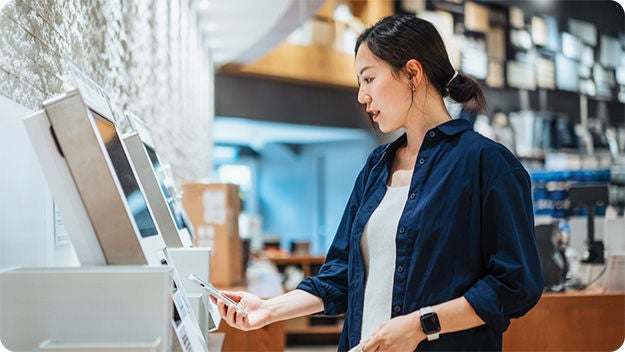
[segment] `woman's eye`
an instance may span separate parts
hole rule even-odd
[[[362,80],[366,83],[371,83],[373,79],[374,78],[365,78]]]

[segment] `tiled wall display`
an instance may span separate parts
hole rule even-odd
[[[213,84],[212,65],[206,51],[202,49],[192,0],[149,1],[99,0],[10,0],[1,8],[0,16],[0,94],[30,109],[38,109],[42,101],[72,88],[68,62],[73,62],[107,91],[113,103],[122,109],[129,110],[142,117],[152,129],[159,154],[165,162],[171,164],[177,182],[208,176],[211,169],[210,149],[211,145],[210,130],[214,114],[212,94]]]

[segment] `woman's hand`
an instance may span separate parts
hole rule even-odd
[[[421,331],[419,312],[409,314],[396,317],[382,324],[369,338],[362,350],[363,352],[384,351],[414,351],[419,343],[425,339],[425,334]]]
[[[323,303],[322,299],[302,290],[296,289],[284,294],[265,300],[246,292],[234,292],[222,291],[223,294],[240,304],[247,310],[247,316],[245,317],[233,307],[227,307],[224,302],[211,297],[211,302],[216,303],[221,316],[230,326],[243,330],[251,330],[258,329],[274,322],[303,316],[318,312],[323,311]]]
[[[247,310],[247,316],[243,317],[242,313],[237,311],[235,307],[229,307],[221,300],[216,299],[211,296],[211,301],[217,304],[218,309],[222,318],[229,325],[238,329],[246,331],[258,329],[270,323],[271,311],[267,308],[264,300],[252,294],[245,292],[236,292],[222,291],[223,294],[238,303]]]

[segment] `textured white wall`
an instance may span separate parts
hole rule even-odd
[[[212,146],[211,127],[214,115],[213,92],[213,67],[207,52],[202,49],[192,0],[12,0],[0,11],[0,94],[30,109],[37,109],[42,101],[72,88],[67,61],[71,60],[105,89],[109,94],[114,104],[134,112],[145,119],[151,127],[163,162],[171,163],[177,183],[208,176],[211,169],[210,150]]]

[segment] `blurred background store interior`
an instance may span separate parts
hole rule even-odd
[[[234,184],[237,196],[226,201],[236,220],[237,253],[230,256],[243,263],[243,271],[230,274],[220,287],[243,286],[267,296],[294,288],[299,279],[317,272],[330,245],[356,177],[372,149],[399,136],[382,134],[373,127],[356,99],[357,85],[353,64],[354,46],[358,33],[384,16],[396,13],[416,15],[434,23],[442,35],[454,68],[477,79],[484,89],[489,109],[485,115],[467,116],[455,102],[447,101],[451,116],[469,120],[476,131],[506,146],[518,157],[531,175],[535,217],[545,251],[544,272],[550,279],[547,291],[563,292],[593,285],[619,291],[623,281],[609,281],[604,266],[589,269],[582,264],[590,248],[588,219],[593,222],[594,239],[602,241],[601,257],[625,258],[625,18],[622,3],[606,0],[278,0],[66,1],[0,0],[0,176],[0,269],[16,266],[45,267],[79,265],[70,240],[63,234],[62,217],[58,212],[19,118],[41,108],[41,102],[73,88],[69,66],[72,62],[103,87],[116,107],[139,114],[151,130],[160,155],[184,204],[185,184]],[[343,317],[317,317],[285,322],[282,347],[305,351],[308,345],[336,345]],[[624,338],[621,315],[607,343]],[[198,246],[206,233],[191,215]],[[522,340],[507,336],[509,347]]]

